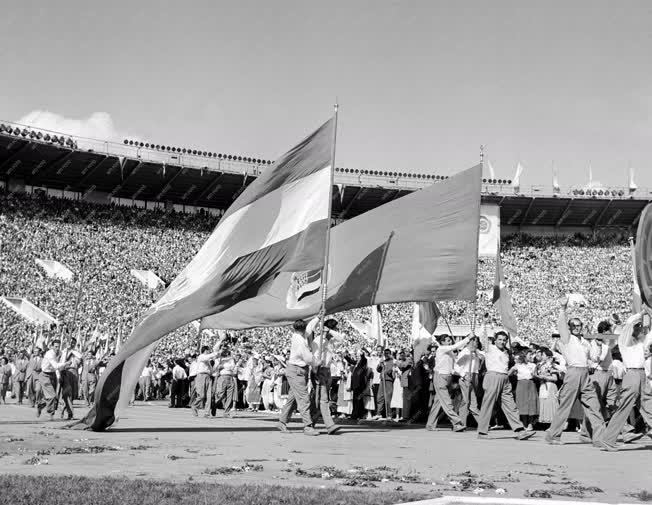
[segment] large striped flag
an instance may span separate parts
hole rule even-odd
[[[142,369],[160,338],[179,327],[192,321],[224,310],[247,299],[265,293],[279,272],[299,272],[321,269],[323,265],[326,232],[330,224],[328,213],[331,193],[332,169],[331,157],[335,131],[335,116],[275,162],[270,168],[247,187],[226,212],[209,238],[193,259],[174,280],[160,298],[144,315],[98,382],[94,406],[80,425],[103,431],[115,421],[115,409],[126,407]]]
[[[634,243],[632,238],[630,238],[630,251],[632,263],[632,276],[633,288],[632,311],[634,313],[640,313],[642,309],[641,293],[636,276],[636,256]]]
[[[517,325],[512,306],[510,294],[504,278],[500,256],[500,246],[498,246],[496,261],[496,270],[492,303],[495,305],[498,303],[498,307],[503,327],[508,331],[511,337],[517,337]]]
[[[641,302],[652,309],[652,204],[648,204],[643,210],[640,216],[637,230],[635,252],[636,285],[638,285]]]
[[[437,326],[441,313],[435,301],[431,302],[419,302],[414,304],[413,311],[411,334],[411,344],[413,348],[414,360],[418,359],[427,352],[427,348],[433,341],[433,336]]]
[[[420,301],[471,300],[475,298],[480,214],[481,164],[450,178],[404,196],[335,226],[331,231],[330,238],[327,313],[331,314],[349,309],[389,303]],[[285,272],[280,274],[266,293],[246,300],[208,318],[207,327],[238,329],[289,324],[296,320],[311,317],[319,312],[321,305],[320,292],[305,288],[320,275],[315,271],[300,275]]]

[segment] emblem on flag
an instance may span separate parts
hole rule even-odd
[[[306,299],[311,295],[316,293],[320,290],[321,284],[321,268],[315,270],[296,272],[292,272],[290,280],[289,287],[287,292],[286,303],[288,309],[302,309],[307,307],[313,302]]]

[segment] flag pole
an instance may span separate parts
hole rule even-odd
[[[334,182],[336,151],[337,126],[338,116],[338,110],[339,106],[336,99],[334,107],[334,114],[333,119],[334,123],[333,128],[330,175],[328,194],[327,229],[326,231],[324,255],[324,262],[322,272],[321,294],[322,292],[321,306],[319,314],[320,319],[319,328],[320,333],[319,354],[320,361],[323,347],[324,333],[324,326],[327,295],[328,268],[330,241],[331,218],[332,210],[332,190]]]
[[[475,270],[475,287],[473,303],[472,309],[473,311],[472,317],[471,332],[475,336],[476,319],[477,303],[478,272],[478,262],[476,259]],[[484,145],[480,145],[480,162],[483,172],[484,168]],[[478,254],[479,246],[479,229],[480,223],[479,221],[480,215],[478,215],[478,233],[476,236],[476,255]]]

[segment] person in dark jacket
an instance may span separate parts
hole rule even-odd
[[[394,366],[394,360],[390,349],[385,349],[383,359],[377,366],[377,371],[381,374],[381,378],[378,393],[378,406],[375,418],[377,420],[384,417],[390,420],[392,416],[390,407],[392,398],[393,388],[394,374],[393,370]]]

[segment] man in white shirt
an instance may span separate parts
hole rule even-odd
[[[436,351],[433,380],[433,384],[435,392],[435,397],[432,405],[430,411],[425,429],[429,431],[435,431],[440,410],[443,410],[445,414],[450,420],[454,431],[459,432],[465,431],[465,425],[460,418],[455,410],[451,399],[449,390],[451,383],[455,360],[454,352],[466,346],[473,335],[468,336],[454,344],[451,336],[447,335],[443,335],[439,337],[439,345]]]
[[[54,414],[56,412],[58,400],[57,385],[57,372],[70,365],[70,361],[59,361],[60,357],[60,340],[54,340],[51,347],[45,354],[41,362],[41,371],[39,379],[41,394],[38,399],[37,412],[39,418],[44,407],[50,415],[50,420],[53,420]]]
[[[547,443],[555,445],[562,445],[561,437],[574,403],[578,397],[584,409],[585,416],[582,436],[586,439],[591,438],[594,444],[598,444],[605,426],[596,392],[589,375],[589,348],[582,340],[582,322],[576,318],[568,319],[566,312],[568,304],[568,295],[560,299],[560,311],[558,321],[558,328],[560,336],[558,346],[561,351],[566,362],[567,370],[564,376],[563,384],[559,392],[559,405],[557,410],[545,437]]]
[[[611,371],[612,357],[612,350],[615,344],[615,339],[595,338],[590,345],[590,356],[591,360],[595,365],[594,373],[590,376],[596,390],[601,407],[601,412],[605,420],[609,419],[611,411],[615,410],[616,396],[616,385]],[[599,336],[611,334],[611,324],[607,321],[601,321],[598,325],[597,330]]]
[[[175,362],[175,365],[172,370],[172,380],[170,388],[170,408],[183,408],[183,400],[184,384],[187,379],[187,375],[184,367],[182,366],[183,360],[180,359]]]
[[[141,392],[142,396],[144,402],[150,400],[150,393],[151,387],[154,371],[151,365],[151,360],[148,360],[147,364],[143,369],[139,378],[138,384]]]
[[[233,411],[235,408],[236,376],[238,372],[238,366],[228,347],[226,345],[222,347],[221,356],[215,366],[217,376],[214,400],[214,408],[216,409],[217,403],[222,402],[223,409],[223,417],[233,417]]]
[[[79,382],[79,367],[82,361],[82,354],[76,350],[77,339],[73,337],[70,340],[70,345],[62,353],[62,360],[70,363],[60,371],[61,379],[61,389],[62,409],[61,416],[63,419],[64,413],[68,412],[68,419],[73,419],[74,415],[73,406],[74,400],[78,398]]]
[[[330,413],[331,366],[333,359],[332,345],[342,341],[343,337],[337,330],[337,320],[333,319],[329,319],[324,322],[323,346],[319,346],[323,339],[321,337],[315,338],[312,345],[312,349],[314,357],[313,370],[315,377],[315,388],[314,395],[311,395],[314,400],[314,406],[311,402],[312,417],[315,425],[318,417],[317,408],[318,407],[328,434],[333,435],[341,428],[335,424]]]
[[[478,349],[479,339],[475,337],[469,341],[466,347],[459,352],[455,365],[455,371],[460,377],[459,384],[462,399],[459,408],[459,417],[466,428],[469,412],[478,424],[480,410],[478,400],[481,395],[481,387],[479,381],[479,371],[484,357],[481,351]]]
[[[202,346],[200,355],[197,357],[196,366],[195,391],[195,397],[192,406],[192,413],[196,418],[200,409],[205,409],[204,417],[209,417],[210,407],[210,401],[206,401],[210,398],[211,384],[211,366],[210,362],[220,354],[216,348],[211,354],[209,346]]]
[[[652,438],[652,390],[646,378],[645,369],[646,352],[652,343],[652,332],[650,332],[649,316],[645,316],[645,322],[642,314],[635,314],[628,319],[618,338],[618,345],[623,362],[627,370],[622,380],[620,402],[609,423],[599,443],[602,450],[613,451],[619,450],[616,441],[626,423],[632,408],[640,401],[640,413],[647,426],[647,434]],[[624,435],[624,441],[629,442],[642,437],[643,433],[629,433]]]
[[[293,333],[291,339],[290,356],[285,371],[285,375],[290,388],[289,394],[280,414],[278,428],[282,433],[289,433],[287,426],[295,409],[299,410],[304,426],[304,434],[314,436],[319,434],[312,426],[312,419],[310,413],[310,402],[308,388],[309,367],[313,362],[313,354],[310,347],[319,318],[317,316],[307,324],[302,320],[298,320],[293,323]]]
[[[487,372],[483,380],[484,394],[480,411],[478,427],[478,439],[485,439],[489,437],[488,432],[491,418],[496,402],[500,400],[500,406],[512,429],[516,433],[518,440],[526,440],[534,435],[535,431],[527,431],[520,420],[520,415],[515,402],[508,376],[509,352],[507,346],[508,334],[502,330],[495,333],[495,340],[492,344],[487,335],[487,330],[485,325],[481,341],[485,356],[485,361]]]

